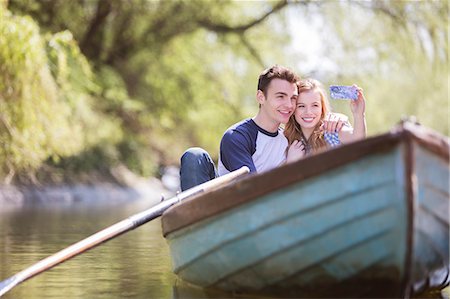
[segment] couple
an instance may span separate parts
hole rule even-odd
[[[313,79],[300,79],[294,72],[282,66],[276,65],[263,71],[259,77],[256,98],[259,105],[259,111],[255,117],[241,121],[228,129],[221,138],[218,171],[209,154],[201,148],[191,148],[186,151],[181,158],[180,177],[182,191],[183,191],[219,176],[235,170],[243,166],[248,166],[251,172],[264,172],[286,163],[294,162],[309,154],[317,152],[330,147],[364,138],[366,134],[365,111],[365,100],[361,89],[357,87],[358,93],[358,99],[350,102],[354,123],[354,129],[346,122],[346,117],[342,115],[330,114],[329,102],[325,91],[320,83]],[[284,131],[279,125],[285,124]]]

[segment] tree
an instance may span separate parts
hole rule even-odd
[[[55,53],[51,46],[47,46],[52,73],[61,91],[71,90],[76,97],[64,96],[60,97],[69,107],[76,104],[77,99],[92,98],[87,106],[94,111],[92,120],[115,119],[115,125],[121,127],[117,138],[95,143],[84,143],[78,160],[56,153],[49,154],[52,158],[49,163],[71,168],[65,161],[77,164],[87,160],[85,153],[99,154],[95,149],[116,148],[100,154],[106,162],[115,159],[126,162],[133,169],[144,174],[153,172],[157,163],[175,163],[184,148],[194,143],[201,144],[214,153],[221,134],[229,124],[243,116],[247,102],[255,105],[248,94],[254,93],[255,78],[265,60],[253,45],[257,36],[263,33],[267,37],[277,32],[266,25],[266,20],[287,5],[287,1],[269,2],[254,12],[254,5],[243,9],[239,3],[231,1],[215,2],[193,1],[74,1],[70,2],[52,1],[15,0],[9,2],[9,8],[13,13],[31,15],[39,24],[41,31],[51,37],[62,32],[70,33],[91,65],[92,78],[80,84],[85,74],[70,76],[73,65],[64,71],[59,59],[65,55]],[[243,87],[248,80],[249,69],[253,69],[251,81],[252,88],[243,93]],[[91,135],[90,130],[97,131],[95,126],[84,127],[86,136]],[[70,95],[62,91],[60,95]],[[170,146],[173,150],[167,151]]]

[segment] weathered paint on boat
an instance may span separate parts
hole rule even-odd
[[[415,291],[424,290],[431,287],[437,287],[443,284],[443,276],[448,284],[449,277],[449,221],[450,217],[449,204],[449,169],[448,160],[446,164],[438,157],[421,147],[416,147],[414,153],[414,157],[416,172],[411,182],[415,185],[413,189],[415,193],[414,210],[414,230],[413,243],[414,241],[412,272],[412,279]]]
[[[171,250],[174,272],[185,281],[204,287],[239,292],[292,295],[302,297],[406,297],[431,286],[438,287],[448,283],[449,257],[449,140],[422,127],[406,123],[389,133],[344,146],[262,174],[252,175],[235,183],[179,204],[166,211],[162,218],[163,230]]]

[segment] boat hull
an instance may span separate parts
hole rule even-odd
[[[414,152],[416,169],[413,179],[415,196],[414,207],[414,234],[413,238],[414,246],[412,264],[412,277],[414,292],[420,292],[430,288],[437,288],[449,284],[449,221],[450,217],[449,202],[449,166],[447,162],[421,147],[417,146]]]

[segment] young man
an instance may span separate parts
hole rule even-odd
[[[294,112],[298,94],[297,83],[299,77],[292,71],[284,67],[276,65],[263,71],[259,77],[256,98],[259,104],[259,110],[256,116],[251,119],[244,120],[230,127],[224,134],[221,141],[218,168],[218,175],[215,169],[214,163],[207,152],[199,148],[188,149],[183,155],[181,159],[180,178],[182,191],[212,179],[216,177],[235,170],[243,166],[248,166],[251,172],[264,172],[285,163],[285,152],[288,142],[280,127],[280,123],[286,123]]]

